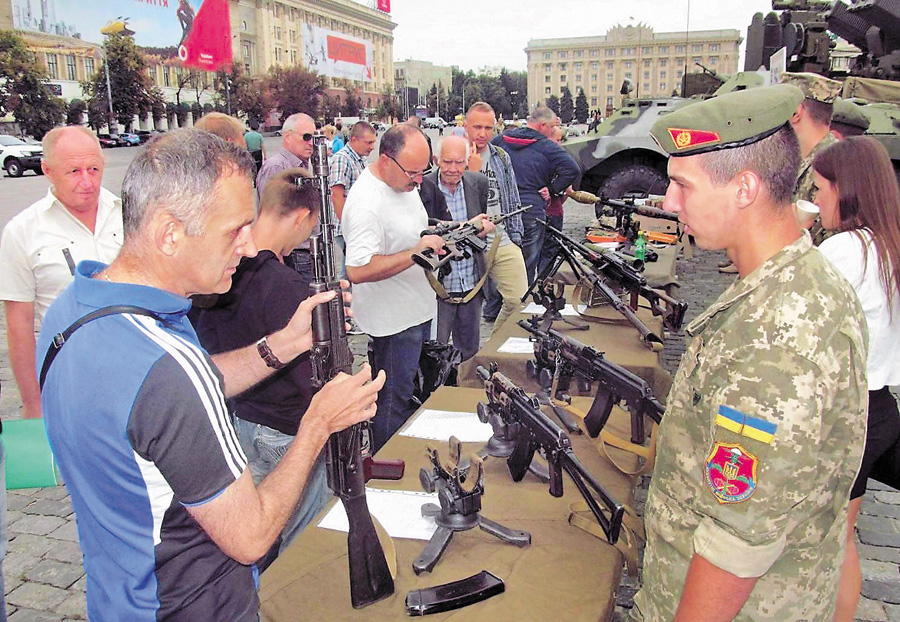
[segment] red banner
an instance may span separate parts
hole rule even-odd
[[[390,14],[390,0],[377,0],[377,9]]]
[[[230,72],[233,60],[232,56],[231,35],[228,0],[203,0],[201,7],[188,26],[189,30],[178,49],[178,54],[184,65],[208,71],[223,69]]]
[[[356,42],[329,35],[327,38],[327,55],[329,59],[336,61],[342,61],[365,66],[366,64],[366,50],[365,46]]]

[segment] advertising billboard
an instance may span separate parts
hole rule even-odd
[[[301,32],[303,47],[303,60],[308,69],[329,77],[369,82],[373,81],[374,59],[372,44],[368,41],[308,24],[304,24]]]
[[[112,3],[95,0],[12,0],[13,27],[19,29],[77,38],[100,44],[106,34],[123,34],[132,36],[138,46],[162,51],[168,48],[187,65],[210,71],[232,64],[232,53],[228,0],[129,0]]]

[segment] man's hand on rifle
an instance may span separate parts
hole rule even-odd
[[[376,412],[376,401],[378,393],[385,383],[386,375],[382,369],[373,380],[371,376],[371,368],[365,363],[357,374],[349,375],[341,372],[325,385],[313,396],[308,409],[303,418],[303,426],[314,426],[327,436],[345,429],[357,423],[370,419]]]
[[[538,193],[547,204],[549,204],[551,199],[550,193],[548,187],[544,187],[540,189],[539,188]]]
[[[485,214],[480,214],[467,221],[471,224],[480,229],[478,236],[482,238],[496,230],[496,226],[490,219],[490,217]]]
[[[281,362],[286,364],[312,347],[311,314],[314,307],[328,302],[335,297],[335,292],[329,291],[310,296],[299,304],[297,309],[285,328],[272,334],[267,340],[272,351]],[[345,316],[349,317],[353,314],[348,306],[351,299],[348,280],[341,280]]]
[[[411,251],[413,254],[420,253],[430,248],[436,255],[442,255],[446,253],[444,242],[440,236],[434,235],[426,235],[421,237],[419,241]]]

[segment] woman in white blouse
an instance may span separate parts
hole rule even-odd
[[[818,187],[817,202],[823,227],[836,233],[820,245],[820,250],[846,278],[856,291],[865,314],[868,326],[868,352],[867,367],[869,398],[866,445],[861,467],[851,492],[847,543],[834,622],[852,621],[861,589],[860,565],[854,538],[854,528],[868,480],[872,478],[897,488],[900,484],[900,415],[897,403],[887,387],[900,384],[900,235],[900,192],[891,162],[885,148],[872,137],[859,136],[845,139],[829,147],[816,156],[812,163],[815,181]]]

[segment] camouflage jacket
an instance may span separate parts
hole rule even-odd
[[[818,153],[834,143],[838,142],[836,137],[830,132],[820,142],[815,145],[811,151],[801,162],[798,173],[797,180],[792,201],[805,200],[815,203],[817,191],[814,181],[812,161]],[[819,217],[817,216],[810,230],[814,245],[817,246],[832,234],[823,228]]]
[[[693,338],[677,371],[659,434],[658,456],[644,516],[647,534],[642,590],[636,595],[632,619],[657,622],[674,618],[693,553],[739,577],[760,577],[736,622],[831,620],[844,546],[849,493],[862,457],[866,425],[866,327],[863,313],[851,286],[835,271],[804,234],[745,278],[738,281],[686,329]]]

